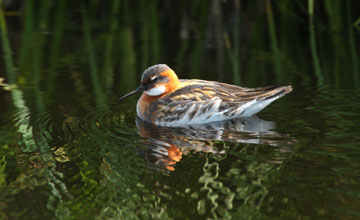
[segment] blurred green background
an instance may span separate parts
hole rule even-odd
[[[359,62],[360,2],[353,0],[327,0],[321,1],[307,0],[256,1],[234,0],[193,0],[164,1],[156,0],[126,1],[122,0],[110,1],[91,0],[87,1],[77,1],[3,0],[1,13],[2,53],[0,76],[4,77],[10,83],[32,82],[41,83],[44,90],[54,90],[59,79],[74,81],[74,89],[91,81],[93,92],[99,96],[107,89],[117,94],[136,87],[142,73],[148,66],[159,63],[167,63],[183,78],[200,78],[216,80],[249,86],[261,86],[278,83],[309,81],[345,88],[359,88]],[[87,71],[83,77],[77,77],[76,71]]]

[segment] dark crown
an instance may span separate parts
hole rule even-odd
[[[141,81],[145,81],[148,78],[152,76],[162,72],[171,69],[165,64],[156,64],[158,65],[154,65],[148,68],[144,71],[142,76]]]

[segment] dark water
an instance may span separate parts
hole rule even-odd
[[[359,153],[360,96],[358,91],[335,89],[327,86],[319,87],[306,84],[295,87],[293,92],[274,103],[255,117],[205,125],[173,129],[153,127],[136,119],[135,107],[136,97],[120,104],[115,101],[107,103],[107,108],[84,108],[78,96],[61,96],[56,99],[48,94],[42,93],[36,98],[25,103],[20,102],[34,87],[14,88],[9,91],[2,91],[1,96],[7,108],[1,113],[1,192],[0,215],[6,219],[47,219],[51,218],[68,219],[74,218],[79,219],[197,219],[202,218],[241,219],[357,219],[360,214]],[[40,107],[43,101],[57,104]],[[115,100],[118,96],[108,96],[108,100]]]
[[[114,1],[106,4],[96,0],[79,5],[68,1],[38,3],[30,0],[22,5],[16,1],[6,1],[5,16],[0,8],[1,39],[0,86],[0,219],[276,219],[293,220],[322,219],[360,219],[360,99],[358,45],[359,26],[356,1],[326,1],[315,4],[316,17],[308,18],[306,1],[283,1],[276,3],[269,1],[233,1],[241,4],[241,10],[231,1],[210,1],[194,1],[190,4],[157,4],[153,0],[134,5],[125,1]],[[163,128],[144,123],[136,118],[135,108],[138,95],[118,103],[117,98],[137,87],[144,68],[157,63],[167,63],[183,78],[197,78],[224,82],[250,87],[289,83],[293,86],[293,91],[275,102],[254,117],[178,128]],[[315,38],[311,40],[307,19],[315,19]],[[223,14],[217,14],[220,6]]]

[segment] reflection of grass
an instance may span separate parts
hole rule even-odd
[[[104,58],[103,63],[104,63],[103,70],[103,80],[107,88],[109,86],[113,83],[114,75],[114,62],[113,58],[114,54],[114,47],[116,46],[115,33],[117,32],[119,24],[117,17],[117,15],[119,12],[120,5],[120,1],[113,1],[113,3],[111,9],[111,18],[109,24],[108,34],[106,35],[105,46]]]
[[[5,174],[6,162],[7,164],[5,157],[5,155],[2,155],[2,157],[0,157],[0,186],[4,185],[5,183]]]
[[[133,83],[138,80],[138,74],[134,73],[158,62],[170,63],[176,60],[180,69],[189,68],[189,73],[201,73],[204,59],[208,52],[207,44],[218,45],[217,51],[224,49],[228,52],[229,56],[218,56],[216,62],[222,59],[221,65],[231,64],[222,74],[231,74],[233,83],[237,84],[242,80],[245,84],[257,82],[267,83],[274,72],[275,77],[271,81],[280,82],[297,77],[305,79],[315,76],[319,83],[324,82],[345,86],[345,81],[351,79],[356,87],[360,87],[358,46],[356,36],[360,24],[360,19],[353,16],[353,2],[339,0],[319,2],[313,0],[303,1],[299,0],[291,1],[287,0],[279,2],[268,0],[261,2],[228,1],[219,5],[219,20],[224,21],[218,25],[225,31],[216,36],[227,36],[225,44],[218,44],[218,38],[206,43],[209,38],[205,37],[211,27],[210,21],[212,4],[207,1],[191,1],[183,4],[169,3],[166,7],[158,5],[159,1],[150,1],[142,0],[140,4],[135,4],[125,1],[114,1],[103,6],[96,0],[88,2],[84,1],[82,18],[84,24],[79,27],[79,15],[74,4],[67,0],[58,2],[41,0],[41,4],[35,5],[35,0],[22,1],[23,27],[21,34],[21,46],[18,53],[19,75],[27,80],[37,81],[43,77],[42,71],[49,65],[50,70],[46,76],[45,88],[49,90],[56,88],[57,70],[59,58],[63,57],[68,38],[76,39],[77,35],[70,36],[68,30],[74,27],[83,29],[85,46],[88,57],[84,64],[90,66],[90,77],[97,103],[104,103],[103,87],[127,85],[124,81]],[[182,31],[178,28],[184,18],[184,10],[186,14],[188,39],[183,39],[180,45],[165,45],[174,42],[178,42],[176,33],[166,34],[172,31]],[[3,51],[9,51],[3,54],[8,74],[14,71],[14,65],[8,56],[10,56],[7,38],[2,36]],[[97,26],[96,33],[107,33],[105,39],[92,34],[94,23],[102,25]],[[7,78],[10,83],[15,82],[12,74]],[[308,24],[303,18],[305,12],[308,16]],[[311,54],[312,62],[308,62],[307,54]],[[266,59],[258,60],[264,54],[268,55]],[[196,41],[193,47],[191,41],[194,36]],[[272,69],[271,73],[267,72],[268,64]],[[251,51],[243,56],[241,51]],[[6,34],[6,30],[2,29],[2,35]],[[2,19],[2,28],[6,24]],[[95,44],[95,42],[104,42],[104,44]],[[171,19],[163,19],[171,15]],[[303,47],[309,43],[311,47]],[[201,77],[194,74],[195,79]],[[96,20],[92,18],[96,14]]]
[[[319,85],[323,84],[323,78],[321,72],[320,64],[316,48],[316,43],[314,25],[314,0],[309,0],[308,5],[309,3],[309,10],[308,8],[310,27],[310,39],[312,56],[314,64],[315,72],[315,74],[318,80]]]
[[[282,79],[283,77],[283,69],[281,61],[281,56],[278,44],[277,32],[276,30],[273,12],[272,5],[270,1],[271,0],[266,0],[266,9],[268,25],[269,25],[270,39],[271,47],[273,55],[274,65],[274,69],[276,76],[277,74],[278,79]]]
[[[12,57],[12,52],[10,46],[9,40],[7,34],[7,29],[5,20],[4,13],[3,9],[0,7],[0,28],[1,34],[3,53],[4,58],[5,62],[6,70],[8,74],[8,80],[9,84],[14,84],[15,82],[15,70]],[[2,1],[0,0],[0,5],[2,5]]]
[[[161,55],[160,31],[160,25],[158,20],[157,1],[155,0],[150,1],[144,0],[140,3],[139,12],[139,17],[141,25],[140,28],[141,47],[140,54],[141,61],[140,66],[142,70],[146,68],[151,65],[158,63]]]
[[[98,0],[89,2],[84,1],[82,18],[85,47],[88,56],[85,64],[90,66],[90,77],[97,103],[104,102],[103,87],[130,87],[139,78],[135,71],[142,70],[155,63],[172,63],[175,59],[180,69],[187,67],[190,73],[201,73],[204,59],[208,54],[207,45],[217,45],[218,54],[224,49],[228,52],[228,56],[219,55],[214,63],[218,62],[222,65],[231,64],[221,74],[233,75],[232,82],[236,84],[243,80],[245,84],[259,82],[266,84],[270,81],[281,82],[298,77],[305,79],[315,76],[319,83],[323,82],[344,85],[346,79],[352,79],[355,86],[360,86],[358,48],[355,30],[360,26],[360,20],[352,15],[353,11],[352,2],[336,0],[319,3],[313,0],[303,1],[299,0],[291,1],[287,0],[279,2],[267,0],[262,2],[250,2],[246,4],[239,0],[220,4],[219,25],[225,32],[216,31],[216,36],[226,37],[225,43],[218,44],[218,39],[213,37],[207,38],[207,34],[212,27],[211,20],[211,10],[212,4],[207,1],[193,1],[182,4],[170,3],[165,7],[159,5],[157,0],[149,1],[143,0],[137,5],[125,1],[114,1],[102,7]],[[54,89],[58,76],[56,70],[57,62],[64,54],[63,46],[67,41],[69,27],[79,28],[78,18],[79,14],[74,13],[76,6],[67,0],[57,3],[47,1],[35,6],[34,0],[23,1],[24,26],[21,36],[22,40],[19,55],[19,74],[37,82],[38,77],[28,76],[39,74],[42,78],[42,72],[48,63],[50,67],[45,84],[46,89]],[[174,33],[167,34],[171,31],[183,31],[177,28],[182,24],[184,11],[186,12],[188,38],[182,40],[181,44],[165,45],[174,42],[179,42]],[[105,38],[99,37],[90,33],[106,33]],[[92,24],[100,24],[94,32]],[[311,54],[312,62],[308,62],[307,54]],[[14,65],[5,58],[7,65],[14,67]],[[6,50],[6,38],[1,37]],[[303,19],[306,12],[309,22]],[[267,59],[257,59],[265,54]],[[38,29],[49,34],[37,33]],[[96,20],[91,17],[99,14]],[[104,42],[104,44],[95,44],[95,42]],[[196,41],[193,47],[192,38]],[[163,19],[171,15],[171,19]],[[272,70],[268,72],[268,65]],[[201,78],[195,74],[194,78]],[[70,16],[64,16],[71,12]],[[2,53],[6,56],[10,53]]]
[[[99,107],[104,107],[106,106],[104,101],[105,98],[101,88],[101,85],[99,80],[98,71],[93,43],[91,36],[90,24],[89,17],[87,13],[87,9],[83,4],[83,11],[82,15],[83,21],[83,27],[85,44],[86,50],[88,54],[88,61],[90,66],[90,70],[91,82],[94,89],[95,97],[96,102]]]
[[[30,112],[29,108],[25,104],[24,95],[22,91],[14,87],[10,90],[13,104],[17,109],[17,115],[16,115],[18,131],[22,136],[23,140],[22,141],[25,146],[23,150],[25,152],[32,152],[37,150],[36,142],[33,136],[33,127],[30,123],[30,117],[29,119]],[[12,54],[13,54],[11,49],[10,44],[7,33],[7,29],[5,21],[4,14],[2,8],[0,8],[0,26],[2,41],[2,45],[5,61],[9,84],[16,84],[16,75],[15,68],[13,63]],[[41,150],[47,150],[49,146],[45,145],[41,145]],[[39,97],[37,92],[36,97]]]
[[[353,26],[349,25],[347,28],[348,30],[349,42],[351,57],[353,68],[353,78],[355,86],[358,88],[360,87],[359,70],[359,58],[357,54],[356,47],[355,39],[353,30]],[[351,24],[351,18],[350,1],[346,1],[346,7],[347,23],[350,24]],[[360,21],[360,18],[357,20]]]
[[[235,21],[233,33],[233,40],[234,44],[233,47],[230,43],[230,39],[229,37],[226,33],[225,36],[225,46],[228,52],[230,61],[231,61],[233,73],[233,83],[239,85],[241,81],[240,72],[240,57],[239,53],[240,45],[240,37],[239,33],[240,23],[240,4],[239,0],[235,0],[234,2],[235,10]]]
[[[359,30],[360,30],[360,16],[353,24],[353,26]]]
[[[57,75],[56,68],[58,66],[57,61],[58,63],[58,58],[60,55],[61,44],[63,39],[65,24],[65,22],[66,16],[62,16],[66,13],[66,2],[68,1],[60,1],[58,2],[57,3],[57,9],[55,13],[53,38],[51,38],[50,50],[49,55],[49,59],[50,67],[49,76],[47,79],[46,88],[50,91],[55,88],[56,81],[55,80]]]

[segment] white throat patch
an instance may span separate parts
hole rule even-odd
[[[155,87],[147,91],[145,91],[146,94],[150,96],[158,96],[163,94],[167,91],[166,90],[165,86],[158,86],[156,87]]]

